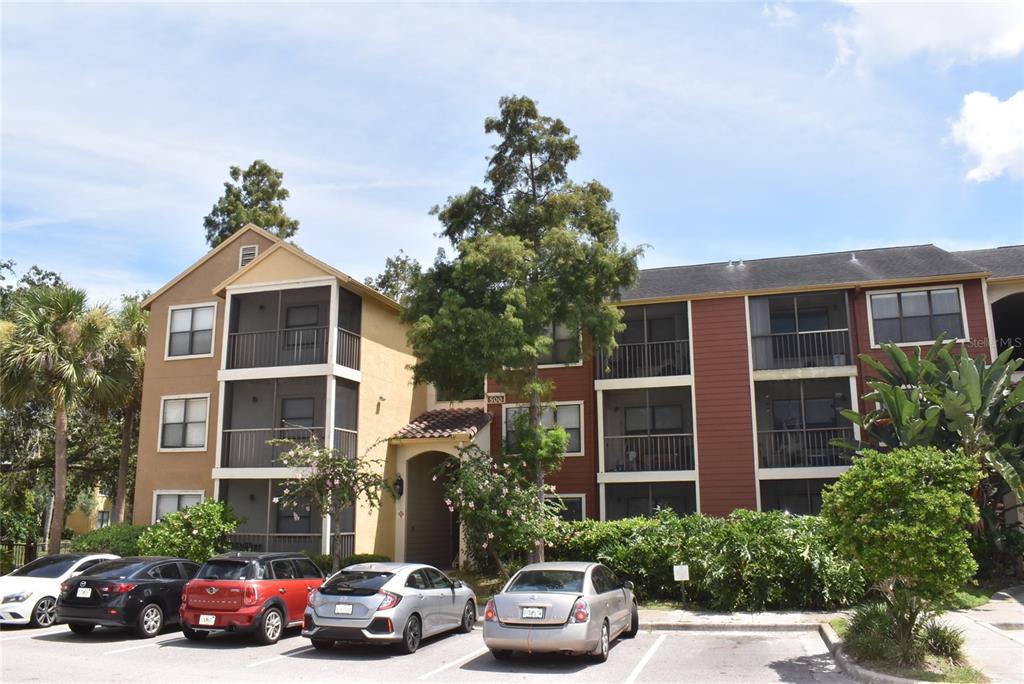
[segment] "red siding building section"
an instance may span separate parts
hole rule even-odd
[[[726,515],[738,508],[756,509],[752,418],[745,300],[742,296],[722,299],[698,300],[691,302],[693,359],[695,385],[698,468],[701,512],[710,515]]]

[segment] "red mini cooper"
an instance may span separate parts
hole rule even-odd
[[[309,595],[323,583],[323,574],[313,562],[301,554],[234,552],[214,557],[207,561],[183,590],[179,614],[183,635],[190,640],[203,640],[212,632],[251,632],[258,643],[271,644],[277,641],[285,628],[301,624]]]

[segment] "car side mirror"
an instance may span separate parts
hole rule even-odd
[[[632,581],[626,580],[623,584],[623,588],[629,590],[629,591],[633,591],[634,587],[634,583]]]
[[[455,589],[459,589],[463,587],[464,583],[460,580],[453,580],[452,583],[452,588]]]

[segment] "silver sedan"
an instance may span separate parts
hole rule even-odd
[[[451,630],[470,632],[477,619],[476,596],[472,589],[458,580],[452,580],[434,567],[420,564],[375,562],[351,565],[329,577],[310,597],[305,611],[302,635],[310,639],[316,649],[331,649],[336,642],[354,642],[395,644],[400,652],[409,654],[416,651],[422,639]]]
[[[485,610],[482,637],[496,659],[506,659],[514,652],[556,652],[578,655],[588,655],[601,663],[607,659],[611,641],[618,637],[632,638],[637,633],[639,625],[638,612],[631,581],[620,582],[611,570],[601,564],[581,562],[552,562],[528,565],[515,574],[500,592],[489,601]]]

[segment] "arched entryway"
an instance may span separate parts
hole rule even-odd
[[[992,303],[992,314],[994,330],[997,341],[997,346],[999,353],[1012,346],[1015,350],[1013,355],[1017,358],[1024,358],[1024,291],[1006,296]]]
[[[449,455],[445,453],[433,451],[418,455],[408,460],[405,487],[405,561],[430,564],[442,568],[451,568],[459,556],[458,541],[458,523],[455,515],[449,511],[445,502],[445,484],[442,477],[435,477],[441,464]]]

